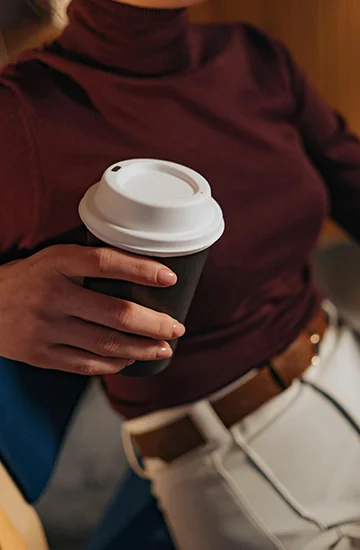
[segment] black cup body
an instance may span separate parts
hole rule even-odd
[[[169,288],[159,288],[147,287],[124,281],[101,279],[86,279],[85,284],[86,288],[121,299],[129,301],[169,315],[183,324],[187,315],[206,261],[209,249],[188,256],[161,258],[153,257],[151,258],[168,267],[176,273],[178,280],[177,284]],[[122,370],[120,374],[124,376],[140,377],[158,374],[168,367],[171,362],[171,358],[157,361],[138,361]],[[89,246],[108,247],[109,245],[103,242],[88,232],[87,242]],[[175,351],[178,340],[169,341],[170,346]]]

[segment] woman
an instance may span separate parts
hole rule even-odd
[[[284,47],[249,25],[191,27],[183,9],[198,2],[187,0],[74,0],[70,9],[70,24],[58,43],[43,52],[33,52],[2,74],[0,94],[2,141],[1,190],[0,355],[41,367],[102,376],[112,406],[128,419],[124,435],[130,459],[136,468],[130,439],[134,439],[142,452],[146,473],[166,517],[178,549],[296,549],[355,548],[360,539],[360,483],[356,465],[359,454],[359,348],[353,333],[339,322],[333,306],[323,305],[308,264],[323,221],[328,212],[355,238],[360,238],[360,145],[343,120],[326,105],[299,70]],[[84,277],[117,278],[164,287],[176,284],[176,274],[151,261],[132,257],[115,250],[85,248],[76,207],[83,194],[110,163],[134,157],[164,158],[192,167],[208,178],[225,215],[227,231],[212,251],[186,323],[187,331],[167,371],[150,379],[132,379],[113,375],[133,361],[171,355],[167,340],[184,334],[185,329],[176,319],[81,288]]]

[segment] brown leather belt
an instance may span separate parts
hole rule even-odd
[[[304,331],[294,340],[290,346],[263,367],[253,371],[253,375],[245,379],[244,383],[226,395],[212,402],[213,408],[225,426],[229,428],[240,421],[286,389],[291,385],[294,380],[301,378],[309,366],[319,362],[318,347],[328,326],[328,318],[324,312],[320,311],[312,320]],[[134,439],[143,457],[150,458],[159,458],[168,463],[206,444],[205,439],[189,415],[187,415],[176,421],[146,433],[134,435]]]

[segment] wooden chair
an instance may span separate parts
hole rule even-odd
[[[0,550],[48,550],[48,546],[44,532],[40,521],[33,507],[26,502],[23,496],[17,488],[3,464],[0,464]]]

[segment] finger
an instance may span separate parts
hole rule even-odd
[[[185,333],[185,327],[169,316],[134,303],[122,300],[95,292],[72,284],[66,294],[65,298],[67,302],[66,310],[69,315],[119,331],[138,335],[159,340],[166,340],[178,338]]]
[[[106,328],[100,325],[82,321],[74,318],[72,319],[66,319],[62,326],[57,325],[56,332],[53,336],[52,341],[61,345],[66,345],[88,351],[102,357],[121,358],[132,360],[148,361],[164,359],[172,356],[172,350],[167,342],[134,336]]]
[[[59,345],[52,348],[49,354],[48,362],[42,365],[45,368],[79,374],[88,376],[116,374],[134,362],[124,358],[107,358],[98,356],[90,352],[67,346],[61,346]]]
[[[64,275],[70,278],[101,278],[123,280],[146,286],[163,287],[173,286],[177,281],[176,275],[167,267],[150,259],[130,254],[111,248],[104,248],[84,247],[76,245],[64,245],[53,247],[54,261],[54,267]]]

